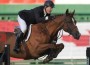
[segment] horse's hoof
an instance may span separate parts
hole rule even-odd
[[[43,61],[44,64],[49,63],[49,60],[45,59]]]
[[[53,58],[47,57],[47,58],[43,60],[44,65],[45,63],[49,63],[52,59],[53,61]]]

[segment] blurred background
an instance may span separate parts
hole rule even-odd
[[[53,15],[60,14],[64,14],[67,8],[71,13],[74,9],[75,10],[75,14],[74,16],[77,21],[77,25],[81,34],[81,36],[79,40],[76,40],[70,36],[69,35],[68,33],[64,32],[64,34],[62,38],[57,41],[57,43],[64,43],[65,47],[63,51],[59,54],[57,58],[54,59],[54,60],[47,64],[46,65],[86,65],[87,61],[86,63],[86,48],[89,46],[90,42],[90,1],[88,0],[51,0],[55,3],[55,7],[52,12]],[[18,25],[17,20],[17,15],[20,10],[27,9],[31,9],[40,5],[44,5],[42,4],[46,1],[44,0],[0,0],[0,32],[13,32],[14,27]],[[11,58],[11,65],[45,65],[39,62],[41,61],[39,60],[26,60],[24,61],[23,59]],[[0,40],[4,41],[3,40],[3,38],[1,37]],[[3,36],[3,37],[5,36],[1,35],[0,36]]]

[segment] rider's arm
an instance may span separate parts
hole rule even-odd
[[[40,17],[40,13],[37,11],[35,14],[36,21],[37,23],[41,22],[45,22],[46,20],[46,18],[44,17]]]
[[[39,17],[41,16],[37,13],[35,14],[36,22],[38,23],[43,22],[43,23],[47,21],[48,20],[52,19],[52,16],[49,15],[44,17]]]
[[[40,8],[34,9],[35,17],[37,23],[43,22],[47,22],[46,21],[51,19],[53,18],[49,15],[51,14],[46,14],[46,15],[45,17],[43,13],[42,8],[38,7]],[[43,14],[43,17],[40,16],[42,16]]]

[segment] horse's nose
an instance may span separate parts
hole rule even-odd
[[[77,32],[75,35],[76,39],[79,39],[81,35],[81,33]]]
[[[79,40],[79,39],[81,35],[79,32],[80,31],[75,31],[77,32],[72,33],[73,37],[78,40]]]
[[[81,34],[80,32],[78,36],[80,39]]]

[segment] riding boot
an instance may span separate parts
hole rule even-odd
[[[16,37],[16,41],[14,49],[14,50],[17,54],[20,50],[20,46],[21,42],[23,39],[23,35],[22,31],[19,31],[19,32]]]

